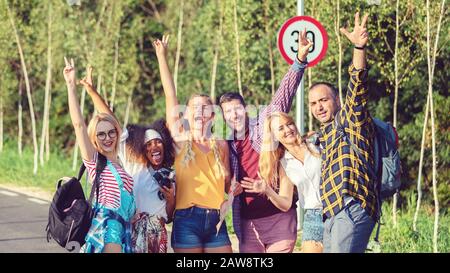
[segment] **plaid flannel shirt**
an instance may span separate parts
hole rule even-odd
[[[253,149],[258,153],[260,153],[263,135],[264,122],[267,116],[275,111],[279,111],[287,113],[290,111],[293,101],[307,64],[300,63],[296,58],[294,63],[290,68],[283,78],[277,91],[270,104],[259,113],[257,117],[249,119],[249,137],[250,137]],[[234,141],[229,141],[230,153],[230,169],[232,173],[232,178],[239,182],[242,178],[239,173],[240,162],[238,156],[236,145]],[[232,207],[233,225],[235,232],[239,240],[242,240],[240,225],[241,218],[240,215],[240,196],[235,196]]]
[[[324,219],[335,215],[345,207],[344,196],[348,196],[353,198],[360,203],[370,216],[376,219],[377,215],[377,200],[374,187],[375,187],[374,179],[369,177],[368,166],[365,166],[351,147],[337,132],[334,121],[326,125],[322,125],[320,132],[320,142],[322,149],[322,180],[320,189],[323,206]],[[349,68],[350,79],[349,81],[345,104],[335,117],[351,141],[358,149],[361,154],[369,163],[373,164],[373,148],[374,124],[366,106],[368,93],[366,84],[367,80],[367,69],[363,69],[357,70],[353,64]]]

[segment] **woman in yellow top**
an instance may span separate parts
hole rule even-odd
[[[214,117],[213,104],[209,96],[198,94],[192,95],[188,101],[186,111],[183,118],[179,118],[180,108],[176,95],[175,86],[166,59],[168,36],[163,36],[162,40],[157,40],[153,42],[158,60],[161,78],[166,100],[166,116],[167,126],[170,130],[173,138],[176,152],[175,162],[176,180],[176,208],[173,223],[171,242],[175,252],[198,253],[231,252],[231,244],[224,222],[217,233],[216,226],[219,222],[220,208],[225,199],[225,192],[230,189],[229,164],[229,155],[228,144],[222,140],[216,140],[211,133],[211,128]]]

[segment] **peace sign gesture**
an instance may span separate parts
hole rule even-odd
[[[66,82],[67,85],[75,85],[76,77],[75,72],[75,68],[73,59],[71,57],[70,62],[69,62],[66,57],[64,57],[65,65],[65,67],[63,71],[64,78]]]
[[[300,61],[306,61],[306,58],[309,52],[309,50],[313,44],[310,40],[306,38],[306,29],[302,30],[304,31],[300,31],[298,39],[298,49],[297,56]]]
[[[88,93],[90,93],[93,89],[92,73],[93,69],[92,66],[89,65],[86,70],[87,76],[80,80],[80,84],[84,86]]]
[[[165,57],[167,54],[167,49],[168,45],[169,35],[163,35],[162,40],[158,39],[152,42],[155,49],[157,57]]]
[[[355,15],[355,19],[354,24],[355,24],[353,32],[350,33],[347,29],[348,28],[342,28],[341,27],[340,32],[348,38],[352,44],[359,47],[363,47],[367,44],[368,40],[368,34],[366,26],[367,21],[368,17],[368,14],[365,14],[360,24],[360,16],[358,11]]]

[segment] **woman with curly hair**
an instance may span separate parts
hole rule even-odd
[[[165,225],[171,222],[175,206],[174,173],[171,167],[174,161],[174,154],[171,135],[165,125],[165,120],[159,120],[148,126],[130,124],[124,129],[119,141],[119,149],[118,156],[125,170],[133,177],[134,183],[133,191],[137,209],[137,215],[133,220],[132,240],[133,252],[138,253],[167,253],[167,231]],[[87,78],[81,81],[94,103],[95,108],[101,113],[106,113],[114,115],[106,103],[92,86],[92,68],[89,66]]]

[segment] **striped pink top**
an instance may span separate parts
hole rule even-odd
[[[117,182],[109,167],[107,165],[104,170],[100,175],[99,194],[99,203],[109,208],[119,208],[121,203],[120,200],[120,190]],[[133,179],[120,165],[113,163],[113,165],[116,169],[120,176],[124,184],[124,189],[131,193],[133,188]],[[96,172],[97,154],[96,152],[92,161],[83,160],[84,163],[88,172],[91,183],[94,181]]]

